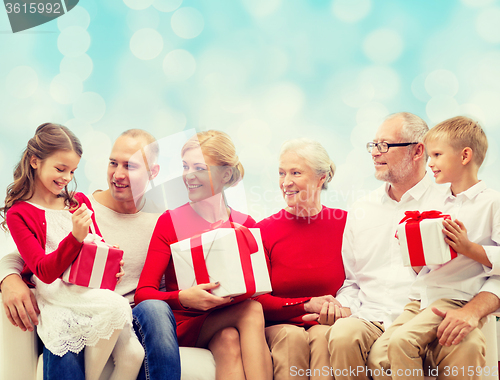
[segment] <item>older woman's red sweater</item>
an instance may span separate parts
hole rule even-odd
[[[260,229],[267,258],[273,292],[256,297],[263,307],[267,325],[286,323],[307,327],[317,322],[302,322],[302,316],[306,313],[304,309],[304,303],[314,296],[335,295],[344,282],[345,276],[341,254],[342,238],[346,220],[347,212],[339,209],[333,209],[323,206],[320,213],[312,217],[298,217],[284,210],[261,221],[257,225]]]

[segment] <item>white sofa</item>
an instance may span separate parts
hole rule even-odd
[[[42,380],[43,369],[42,358],[38,353],[36,332],[24,332],[10,323],[5,314],[0,292],[0,380]],[[207,349],[181,347],[180,351],[181,357],[181,380],[215,380],[215,364],[212,354]],[[482,329],[486,339],[486,364],[490,369],[498,367],[498,357],[496,323],[495,317],[491,314]],[[109,379],[113,364],[109,360],[100,379],[105,380]],[[483,376],[483,380],[498,379],[498,372],[489,376]]]
[[[42,355],[39,355],[37,341],[37,337],[35,332],[24,332],[18,328],[13,326],[8,320],[5,313],[0,292],[0,380],[43,380],[43,364]],[[181,359],[181,380],[215,380],[215,363],[212,355],[209,350],[199,348],[181,347],[180,351]],[[107,363],[100,380],[108,380],[111,373],[113,365],[111,360]]]

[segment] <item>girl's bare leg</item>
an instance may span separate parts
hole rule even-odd
[[[245,380],[245,376],[242,361],[240,343],[240,337],[237,329],[233,327],[227,327],[215,333],[208,346],[214,357],[216,364],[216,380],[228,379],[241,380]]]
[[[256,301],[250,300],[245,301],[222,309],[214,311],[208,316],[203,325],[197,343],[197,347],[208,347],[209,343],[218,331],[228,327],[233,327],[238,330],[240,338],[241,353],[245,378],[248,380],[272,380],[273,372],[270,353],[265,339],[264,330],[265,324],[261,304]]]

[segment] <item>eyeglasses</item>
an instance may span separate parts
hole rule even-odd
[[[376,147],[380,153],[384,153],[388,152],[389,148],[394,147],[399,147],[408,146],[414,144],[418,144],[418,142],[400,143],[391,143],[381,142],[377,143],[373,142],[368,142],[366,146],[368,153],[372,153],[373,148]]]

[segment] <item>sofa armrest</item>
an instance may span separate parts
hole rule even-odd
[[[37,337],[36,332],[23,331],[19,328],[12,325],[6,316],[2,300],[2,296],[0,292],[0,379],[19,380],[36,380],[36,370],[38,359]]]

